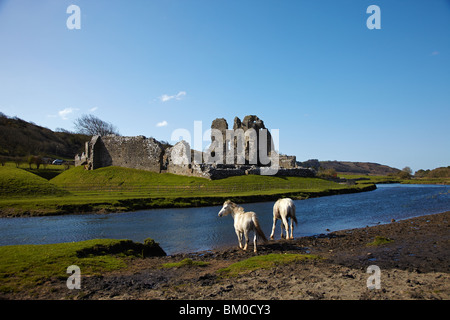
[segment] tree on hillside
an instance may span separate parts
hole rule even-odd
[[[411,168],[407,166],[403,168],[402,171],[403,171],[411,175],[413,172]]]
[[[419,178],[423,178],[427,176],[430,171],[429,169],[426,170],[420,169],[419,170],[415,172],[414,176]]]
[[[325,168],[321,167],[320,168],[318,172],[318,177],[325,178],[337,178],[337,173],[335,169],[333,168],[323,169]]]
[[[54,129],[56,130],[53,131],[57,132],[64,133],[72,134],[72,132],[66,129],[62,128],[58,128],[60,127]]]
[[[75,129],[76,132],[82,134],[94,136],[92,135],[98,135],[103,136],[111,134],[120,135],[117,128],[113,124],[106,122],[91,114],[89,115],[83,115],[74,121]]]
[[[410,179],[412,174],[412,170],[411,168],[407,166],[408,167],[403,168],[402,171],[400,171],[397,175],[399,178],[404,179]]]
[[[302,162],[297,163],[301,166],[308,168],[312,168],[317,171],[320,169],[320,163],[318,159],[309,159],[309,160]]]
[[[36,169],[39,169],[41,164],[43,164],[43,160],[41,156],[29,156],[27,160],[27,161],[29,165],[29,169],[32,169],[32,166],[30,165],[34,164],[36,165]]]

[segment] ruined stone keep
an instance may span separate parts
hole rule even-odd
[[[247,115],[242,122],[237,116],[234,120],[233,130],[229,130],[227,121],[223,118],[217,118],[212,123],[211,128],[220,131],[222,138],[222,153],[225,159],[222,163],[242,165],[246,165],[269,166],[270,162],[269,158],[273,147],[273,142],[269,130],[265,127],[264,122],[254,115]],[[216,138],[213,134],[211,140],[213,145]],[[265,150],[259,150],[262,146]]]
[[[299,176],[310,177],[315,175],[313,170],[297,167],[296,156],[284,156],[274,153],[272,138],[263,121],[254,115],[248,115],[242,121],[236,116],[234,120],[233,131],[229,129],[227,121],[223,118],[217,118],[212,122],[211,147],[205,152],[192,150],[186,141],[181,141],[172,146],[164,145],[155,139],[142,136],[130,137],[125,137],[113,135],[101,136],[95,136],[85,144],[85,152],[75,156],[75,166],[83,166],[88,170],[94,170],[102,167],[115,166],[146,170],[161,173],[165,172],[182,175],[216,179],[248,174],[262,174],[265,167],[272,166],[277,167],[274,174],[284,176]],[[223,158],[218,160],[215,154],[217,150],[222,151]],[[275,158],[277,163],[273,163]]]

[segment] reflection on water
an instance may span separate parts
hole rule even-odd
[[[238,245],[231,216],[219,218],[217,215],[221,206],[212,207],[173,209],[158,209],[124,213],[116,213],[104,215],[94,214],[45,217],[0,218],[0,245],[23,244],[36,244],[78,241],[97,238],[130,239],[134,241],[143,242],[145,238],[150,237],[156,240],[168,254],[206,250],[228,245]],[[421,215],[441,212],[450,210],[450,187],[429,185],[395,185],[378,185],[378,189],[370,192],[325,197],[296,201],[298,224],[294,231],[294,237],[325,233],[328,228],[332,231],[390,222],[392,218],[397,220]],[[242,204],[246,211],[255,211],[266,236],[270,235],[272,224],[272,207],[274,202]],[[275,234],[276,240],[280,233],[280,222],[278,222]]]

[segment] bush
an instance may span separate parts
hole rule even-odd
[[[320,168],[318,173],[318,177],[323,178],[337,178],[337,173],[335,169],[333,168],[326,169]]]
[[[411,179],[411,174],[405,171],[400,171],[397,175],[398,178],[403,179]]]

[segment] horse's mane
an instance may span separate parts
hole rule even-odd
[[[244,208],[241,206],[229,200],[227,201],[232,207],[234,212],[237,213],[244,213]]]

